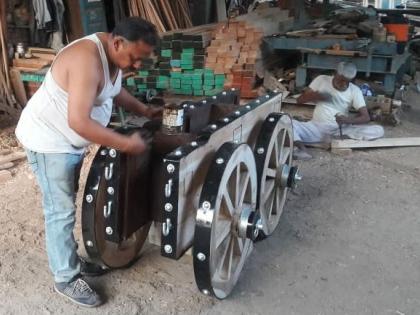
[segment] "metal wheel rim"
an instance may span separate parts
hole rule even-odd
[[[279,172],[282,165],[292,166],[293,159],[292,155],[293,149],[293,141],[291,121],[290,117],[286,115],[282,115],[279,119],[271,137],[269,144],[266,149],[266,153],[263,171],[260,178],[260,185],[259,208],[264,234],[268,236],[272,234],[278,225],[284,206],[289,188],[281,185]]]
[[[100,255],[100,260],[109,267],[117,268],[126,266],[133,262],[138,255],[146,240],[149,232],[150,224],[145,225],[135,232],[128,238],[124,240],[120,243],[116,243],[105,240],[105,226],[104,222],[103,209],[105,202],[101,202],[102,198],[101,197],[105,195],[107,186],[104,178],[102,178],[98,189],[97,202],[95,208],[95,237],[98,251]]]
[[[205,251],[209,253],[208,262],[208,279],[203,283],[197,279],[197,273],[196,266],[201,264],[197,257],[198,253],[196,246],[194,250],[196,278],[200,289],[205,293],[211,293],[219,299],[223,299],[227,297],[233,289],[238,280],[246,259],[252,251],[253,243],[250,239],[243,239],[238,236],[237,231],[237,222],[243,208],[248,207],[254,212],[256,208],[257,179],[256,174],[255,163],[252,152],[248,146],[244,144],[236,149],[226,163],[225,168],[219,182],[219,186],[213,207],[212,221],[208,230],[209,236],[208,248]],[[203,192],[200,199],[202,203],[209,197],[204,194],[206,187],[203,187]]]
[[[89,256],[96,261],[111,268],[119,268],[128,266],[136,259],[147,237],[150,226],[150,223],[142,227],[134,233],[125,241],[118,244],[105,240],[105,230],[103,208],[105,204],[105,197],[107,186],[104,174],[104,168],[107,164],[108,155],[100,153],[104,151],[108,152],[106,147],[100,147],[92,163],[88,177],[85,189],[82,208],[82,231],[85,248]],[[87,202],[87,196],[91,198]]]

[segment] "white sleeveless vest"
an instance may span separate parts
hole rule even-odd
[[[61,88],[53,78],[50,67],[43,82],[38,90],[28,102],[21,116],[16,129],[16,136],[23,146],[29,150],[41,153],[65,153],[82,154],[90,142],[82,137],[69,127],[68,120],[68,93]],[[120,69],[114,85],[112,82],[110,76],[108,63],[104,49],[101,42],[95,33],[80,39],[67,46],[68,47],[81,40],[90,40],[96,43],[99,51],[103,67],[104,75],[104,86],[102,90],[96,98],[91,113],[91,118],[99,123],[103,126],[107,126],[111,117],[113,102],[113,98],[119,94],[121,89],[122,74]]]

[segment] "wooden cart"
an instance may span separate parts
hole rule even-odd
[[[273,233],[280,219],[288,191],[300,178],[296,167],[292,166],[293,137],[291,119],[288,115],[281,112],[282,93],[273,93],[262,96],[240,107],[238,90],[233,89],[197,102],[185,102],[185,133],[173,136],[162,134],[156,126],[146,124],[142,127],[128,127],[118,130],[126,134],[138,130],[154,134],[150,150],[139,156],[130,156],[109,148],[100,147],[92,164],[85,189],[82,213],[82,225],[84,244],[89,255],[101,263],[111,268],[125,267],[135,260],[148,235],[150,226],[159,227],[161,255],[178,260],[192,245],[195,277],[198,287],[203,293],[222,299],[227,297],[235,286],[245,262],[252,250],[254,241],[268,236]]]

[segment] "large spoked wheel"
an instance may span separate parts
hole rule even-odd
[[[262,229],[259,238],[263,238],[272,234],[278,225],[284,206],[288,190],[293,184],[291,181],[297,170],[292,167],[293,157],[293,135],[291,118],[284,114],[272,113],[267,117],[262,126],[254,151],[256,161],[259,184],[258,185],[258,195],[257,206],[261,217]]]
[[[121,159],[127,158],[127,156],[123,157],[113,149],[109,150],[105,148],[100,148],[92,163],[85,190],[82,211],[82,228],[84,244],[88,255],[97,262],[111,268],[120,268],[128,266],[136,260],[140,251],[143,246],[148,234],[150,223],[145,224],[129,235],[124,236],[119,243],[108,241],[106,238],[107,227],[105,223],[105,215],[106,211],[115,211],[115,205],[126,208],[130,207],[128,195],[133,193],[129,185],[136,183],[136,176],[140,175],[135,172],[129,172],[122,169],[119,171],[125,176],[118,176],[115,174],[119,168],[128,168],[128,164],[140,166],[142,157],[129,157],[130,161],[124,160],[126,162],[121,164]],[[110,166],[112,162],[114,174],[110,176]]]
[[[220,299],[226,298],[232,291],[238,279],[245,262],[253,247],[253,240],[258,234],[257,224],[258,218],[256,211],[257,183],[257,177],[254,157],[252,151],[247,144],[236,145],[232,143],[226,143],[216,152],[214,160],[209,169],[200,198],[200,207],[197,212],[193,254],[195,278],[199,289],[205,294],[215,296]]]

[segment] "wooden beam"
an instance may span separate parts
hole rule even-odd
[[[339,140],[333,140],[331,144],[331,148],[335,149],[360,148],[366,148],[389,147],[403,147],[420,146],[420,137],[408,137],[404,138],[384,138],[370,141],[356,140],[351,139]]]

